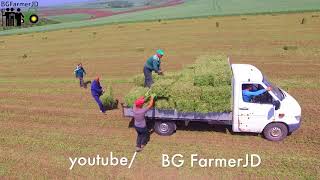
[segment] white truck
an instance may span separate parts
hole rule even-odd
[[[232,112],[211,112],[207,113],[189,112],[179,112],[175,110],[153,109],[149,110],[146,114],[146,118],[150,121],[154,121],[154,129],[157,134],[162,135],[170,135],[174,133],[176,129],[176,123],[181,122],[185,122],[186,126],[191,121],[205,122],[209,124],[224,124],[232,126],[232,132],[243,132],[262,133],[266,139],[273,141],[282,141],[286,136],[299,128],[301,123],[301,108],[297,101],[293,97],[283,90],[271,84],[263,75],[260,70],[253,66],[248,64],[232,64],[231,67],[233,76],[232,77]],[[243,98],[243,87],[249,85],[255,88],[255,90],[266,89],[271,86],[272,91],[267,91],[261,95],[253,97],[250,102],[246,102]],[[122,105],[123,115],[126,117],[133,117],[133,113],[132,108]]]

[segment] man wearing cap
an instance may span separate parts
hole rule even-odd
[[[148,106],[144,108],[143,106],[145,102],[145,101],[144,97],[141,97],[136,100],[134,104],[133,110],[134,124],[137,134],[136,147],[136,151],[139,152],[140,152],[147,143],[148,135],[149,132],[147,127],[146,125],[145,114],[148,110],[152,108],[154,103],[154,96],[149,97],[151,98]]]
[[[96,77],[93,81],[91,85],[91,93],[93,97],[97,103],[100,109],[100,112],[105,113],[106,111],[106,110],[102,103],[100,99],[100,97],[104,92],[104,91],[100,84],[100,78],[98,77]]]
[[[161,62],[161,58],[163,57],[164,53],[164,51],[160,49],[159,48],[156,52],[156,54],[151,57],[146,61],[143,72],[144,72],[145,79],[144,86],[150,88],[153,83],[152,75],[152,71],[155,71],[158,75],[162,75],[164,73],[161,70],[160,66]]]

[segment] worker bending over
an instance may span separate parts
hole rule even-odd
[[[161,58],[163,57],[164,53],[164,51],[160,49],[159,48],[156,52],[156,54],[149,58],[146,62],[144,66],[143,72],[144,72],[145,81],[144,82],[144,86],[150,88],[153,83],[152,72],[155,71],[158,75],[162,75],[163,73],[160,66],[161,64]]]
[[[102,103],[100,99],[100,97],[104,92],[104,91],[100,84],[100,79],[101,78],[97,77],[92,81],[91,88],[91,93],[93,97],[98,105],[100,110],[100,112],[105,113],[106,111],[106,110]]]

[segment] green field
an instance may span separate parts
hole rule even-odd
[[[68,28],[73,28],[100,25],[111,23],[131,22],[164,19],[170,19],[183,18],[207,16],[223,16],[228,15],[251,14],[285,12],[315,11],[320,9],[320,0],[281,0],[283,1],[275,0],[262,1],[258,0],[230,0],[226,1],[218,0],[188,0],[184,3],[176,6],[143,11],[106,17],[93,20],[89,20],[56,24],[38,27],[33,27],[25,29],[15,29],[8,31],[4,31],[0,32],[0,35],[4,35],[24,33],[47,31]]]
[[[87,14],[66,14],[66,15],[50,16],[49,15],[48,19],[60,22],[68,22],[79,21],[83,20],[90,19],[91,16]]]

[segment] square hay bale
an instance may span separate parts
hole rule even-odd
[[[125,102],[127,106],[132,107],[133,107],[134,101],[140,97],[145,95],[149,89],[148,88],[140,87],[134,87],[134,88],[130,90],[130,91],[125,97]]]
[[[158,99],[157,101],[156,99],[155,106],[156,108],[161,109],[170,109],[168,110],[173,109],[175,108],[175,105],[173,101],[172,100],[164,99]]]
[[[105,92],[100,98],[101,101],[104,106],[108,109],[114,109],[117,104],[116,100],[114,98],[113,94],[113,90],[111,86],[108,86],[107,90]]]
[[[231,69],[227,61],[226,62],[226,57],[220,56],[215,57],[207,56],[201,56],[196,62],[194,70],[194,84],[197,86],[214,86],[231,85],[231,81],[232,75]]]
[[[173,79],[160,79],[162,80],[158,80],[157,83],[154,83],[151,88],[151,93],[155,93],[158,97],[164,97],[168,98],[169,97],[171,92],[170,89],[172,85],[177,81]]]
[[[192,112],[196,109],[195,108],[200,100],[201,94],[201,88],[199,87],[193,86],[193,85],[190,81],[189,83],[183,82],[178,82],[173,85],[170,90],[170,100],[174,101],[176,106],[175,107],[171,107],[177,109],[178,111],[187,112]]]
[[[231,110],[231,105],[232,87],[230,86],[224,86],[216,87],[206,86],[202,86],[201,88],[202,92],[201,94],[201,98],[200,98],[202,102],[206,103],[208,107],[211,112],[230,112]]]
[[[132,78],[131,82],[134,83],[135,86],[144,87],[144,75],[143,73],[141,74],[137,75]],[[154,73],[152,75],[154,82],[158,80],[158,76],[160,76]]]
[[[155,73],[152,73],[152,77],[154,82],[156,82],[160,80],[167,79],[165,80],[171,79],[175,79],[176,81],[179,77],[180,73],[178,73],[166,72],[164,76],[161,76]],[[144,87],[144,75],[143,73],[138,75],[137,75],[132,78],[131,81],[136,86]]]
[[[188,99],[193,100],[200,99],[201,95],[201,88],[193,85],[191,82],[177,82],[172,85],[170,89],[170,97],[176,100],[181,99]]]
[[[194,110],[196,112],[206,113],[211,112],[215,112],[211,110],[213,109],[212,108],[210,104],[203,102],[199,103],[198,103]]]
[[[226,99],[230,99],[231,97],[232,90],[231,86],[224,86],[216,87],[206,86],[202,86],[201,89],[201,99],[202,101],[210,103],[211,102],[220,101]]]

